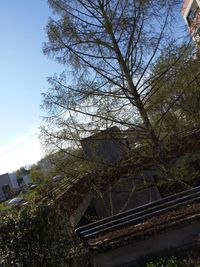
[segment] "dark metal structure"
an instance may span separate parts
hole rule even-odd
[[[200,185],[199,187],[193,188],[180,193],[175,194],[139,207],[132,209],[113,216],[111,216],[93,223],[86,225],[76,229],[76,233],[85,241],[95,238],[103,234],[107,233],[129,226],[141,223],[146,220],[154,216],[174,210],[191,204],[200,202]]]

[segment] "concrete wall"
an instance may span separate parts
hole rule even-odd
[[[12,186],[14,189],[18,189],[20,188],[18,183],[17,181],[17,177],[14,171],[13,173],[9,173],[9,177],[12,184]],[[29,174],[25,174],[20,176],[24,179],[23,180],[25,185],[29,185],[31,182],[31,180]]]
[[[138,171],[131,169],[127,171],[126,176],[116,177],[116,182],[109,181],[109,177],[104,183],[103,189],[97,188],[100,193],[94,193],[93,203],[99,217],[102,218],[129,209],[160,199],[160,195],[155,183],[153,176],[156,171],[148,170]],[[102,168],[106,168],[107,164],[116,164],[117,161],[125,159],[127,155],[127,149],[121,131],[116,127],[112,128],[92,136],[85,139],[81,142],[86,157],[91,163],[97,172]]]
[[[153,174],[156,173],[150,170],[138,171],[131,169],[129,172],[127,169],[127,176],[117,177],[115,182],[107,180],[101,191],[98,187],[100,194],[96,193],[93,201],[96,211],[100,218],[115,214],[121,211],[136,207],[150,202],[159,199],[160,195],[158,190],[154,183]],[[117,126],[82,140],[81,143],[86,157],[97,171],[102,168],[106,168],[107,164],[116,164],[120,160],[125,160],[127,153],[127,148],[121,132]]]
[[[0,175],[0,201],[1,201],[5,200],[4,191],[3,193],[2,186],[7,185],[9,185],[11,192],[11,193],[15,192],[20,189],[15,172],[11,173],[7,173],[2,175]],[[30,184],[31,182],[30,178],[28,174],[24,175],[22,177],[25,184],[26,185]]]
[[[9,173],[9,177],[12,184],[12,186],[14,189],[18,189],[19,187],[17,182],[17,178],[15,172],[11,173]]]
[[[30,184],[31,182],[31,180],[29,174],[24,174],[26,175],[22,175],[22,177],[26,185]]]
[[[83,216],[86,210],[90,204],[92,200],[92,194],[91,196],[90,194],[86,196],[83,201],[79,206],[75,212],[70,216],[70,222],[73,227],[76,227],[79,222]]]
[[[84,151],[85,156],[93,165],[96,169],[106,168],[106,165],[116,163],[116,162],[125,158],[126,154],[125,144],[124,144],[122,139],[120,130],[116,127],[112,128],[87,138],[83,139],[81,142],[82,147]]]
[[[127,266],[131,266],[133,267],[136,262],[144,258],[152,256],[167,250],[171,250],[185,246],[195,242],[199,239],[200,229],[200,221],[190,225],[179,227],[176,229],[163,233],[157,235],[149,238],[145,240],[134,242],[125,246],[106,251],[102,253],[98,253],[93,256],[93,261],[94,267],[108,267]]]
[[[101,219],[108,216],[114,214],[146,204],[156,200],[160,199],[160,194],[157,188],[153,177],[156,172],[152,170],[144,170],[136,173],[130,173],[129,176],[120,178],[113,184],[109,185],[109,179],[106,185],[102,189],[100,194],[97,193],[93,200],[94,205],[98,215]]]
[[[183,5],[181,11],[182,15],[184,16],[186,12],[188,12],[189,5],[190,7],[191,5],[193,1],[194,0],[184,0],[183,3]]]

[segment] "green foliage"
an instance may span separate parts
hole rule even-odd
[[[120,128],[134,130],[140,134],[140,140],[145,141],[153,152],[152,154],[158,156],[162,165],[161,144],[159,137],[156,133],[157,126],[151,125],[149,105],[151,97],[145,98],[145,92],[152,89],[148,82],[152,67],[161,50],[174,40],[168,27],[172,24],[178,1],[172,0],[166,2],[160,1],[136,1],[133,5],[133,0],[121,1],[94,1],[86,1],[48,0],[49,4],[55,15],[55,20],[51,18],[48,23],[46,29],[48,39],[44,46],[44,54],[67,66],[71,70],[70,75],[73,79],[69,79],[66,72],[60,76],[56,75],[48,79],[50,86],[49,92],[43,94],[43,108],[46,114],[44,127],[42,129],[43,142],[53,149],[66,148],[70,143],[77,147],[82,139],[95,131],[104,130],[116,125]],[[153,82],[157,82],[156,76]]]
[[[42,183],[44,181],[45,177],[45,176],[41,168],[41,167],[36,164],[35,164],[31,166],[30,171],[30,177],[32,182],[38,184]]]
[[[57,175],[60,174],[64,177],[69,177],[69,181],[71,176],[71,178],[77,178],[78,176],[82,176],[89,172],[90,168],[87,161],[85,160],[84,155],[82,149],[69,149],[69,151],[61,150],[57,152],[51,154],[47,157],[48,159],[51,163],[51,176]]]
[[[200,266],[199,247],[200,246],[196,246],[194,247],[188,248],[187,250],[183,251],[175,252],[175,256],[168,256],[160,258],[156,260],[150,261],[144,265],[146,266],[144,267],[198,267]]]
[[[146,264],[146,267],[178,267],[177,263],[177,259],[174,257],[172,257],[168,259],[164,259],[162,258],[154,262],[152,261]]]
[[[194,57],[194,47],[183,44],[181,45],[174,45],[167,49],[163,50],[161,55],[157,60],[151,74],[152,78],[150,78],[151,90],[151,100],[148,104],[148,109],[155,124],[157,125],[162,116],[162,133],[166,134],[179,132],[186,127],[190,127],[198,125],[200,120],[200,75],[199,71],[200,65],[199,57]],[[147,90],[147,96],[149,93]]]
[[[200,161],[199,157],[197,158],[191,157],[193,156],[189,154],[179,160],[172,166],[171,170],[173,174],[174,178],[175,176],[177,180],[179,180],[183,181],[193,187],[199,185],[200,171]]]
[[[19,177],[25,174],[29,173],[29,171],[24,167],[20,167],[16,172],[16,176]]]
[[[66,266],[79,266],[79,260],[83,261],[81,254],[83,250],[78,239],[73,235],[69,225],[54,203],[44,203],[44,202],[39,205],[24,207],[18,211],[14,211],[6,216],[2,216],[0,223],[0,257],[2,266],[8,267],[13,266],[46,266],[50,267],[59,266],[59,267]],[[85,262],[85,266],[87,266]]]

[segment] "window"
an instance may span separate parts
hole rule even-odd
[[[187,17],[187,21],[189,25],[190,26],[194,20],[196,16],[198,11],[199,11],[199,7],[196,1],[197,0],[194,0],[194,1],[189,12]]]
[[[2,190],[4,194],[5,198],[9,198],[11,194],[11,190],[9,185],[7,184],[2,186]]]

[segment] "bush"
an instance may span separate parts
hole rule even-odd
[[[146,267],[178,267],[177,263],[177,259],[174,257],[172,257],[168,259],[162,259],[162,258],[156,261],[147,263]]]
[[[145,264],[145,267],[200,267],[200,253],[199,255],[200,248],[199,244],[194,244],[196,245],[186,248],[188,249],[183,250],[179,250],[179,251],[175,253],[175,256],[167,256],[162,258],[156,259],[158,260],[151,261]]]
[[[1,266],[39,266],[37,267],[44,266],[52,267],[59,266],[59,267],[66,266],[80,266],[79,261],[83,262],[83,248],[81,245],[79,240],[74,236],[68,223],[54,203],[43,203],[42,204],[24,208],[19,211],[15,211],[6,216],[2,217],[0,223],[0,254]],[[84,266],[88,266],[86,262]]]

